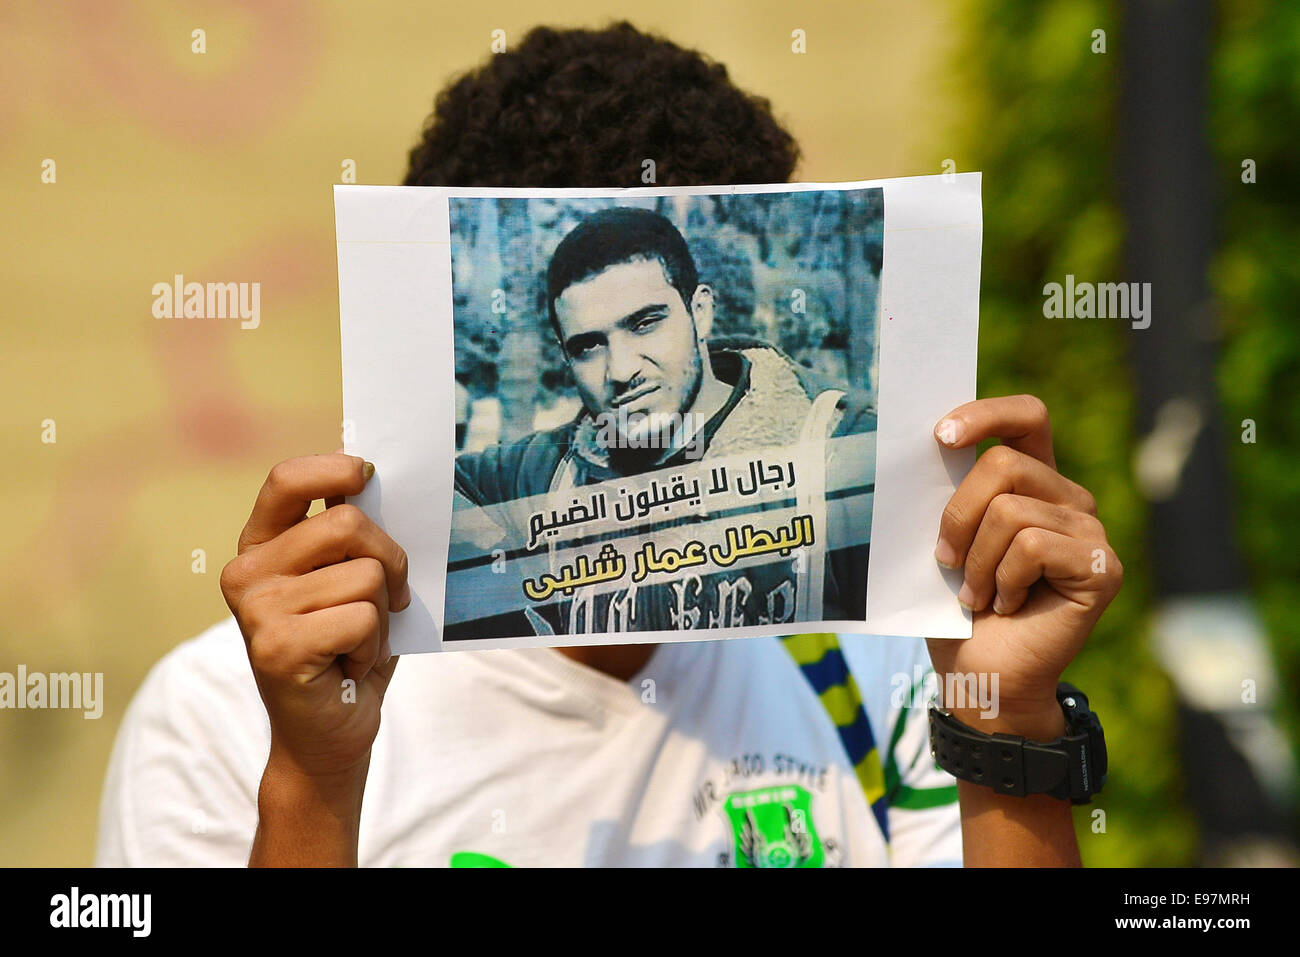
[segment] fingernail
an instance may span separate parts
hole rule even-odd
[[[961,605],[968,610],[974,611],[973,604],[974,595],[972,590],[968,584],[964,582],[958,594],[958,600]]]
[[[935,550],[935,556],[938,563],[948,568],[957,568],[957,555],[954,548],[941,537],[938,539]]]
[[[375,468],[374,464],[366,460],[363,464],[363,479],[367,481],[375,474]]]
[[[404,584],[403,591],[400,597],[401,610],[405,610],[405,608],[409,606],[412,600],[412,595],[409,582]]]
[[[1007,613],[1001,605],[1001,600],[1000,595],[995,597],[992,604],[992,608],[995,613],[999,615],[1004,615]]]
[[[948,418],[941,421],[935,428],[935,435],[945,445],[952,446],[960,442],[963,432],[962,423],[958,420]]]

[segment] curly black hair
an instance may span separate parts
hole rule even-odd
[[[774,119],[769,101],[734,87],[724,66],[621,21],[602,30],[533,28],[516,49],[494,55],[484,64],[458,77],[438,94],[418,144],[411,150],[404,185],[580,187],[641,186],[644,159],[655,161],[655,185],[666,186],[788,182],[800,157],[796,140]]]

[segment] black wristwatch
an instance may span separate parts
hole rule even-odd
[[[1014,735],[980,732],[957,720],[951,713],[932,704],[929,711],[932,754],[938,766],[963,780],[991,787],[1002,794],[1021,797],[1042,793],[1077,804],[1087,804],[1102,788],[1107,774],[1107,755],[1102,727],[1096,715],[1089,710],[1086,696],[1069,683],[1059,683],[1056,696],[1065,714],[1067,735],[1045,744]]]

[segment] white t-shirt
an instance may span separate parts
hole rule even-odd
[[[961,865],[960,825],[955,783],[930,757],[925,703],[910,693],[930,664],[922,639],[811,635],[661,644],[642,671],[625,683],[544,648],[404,656],[386,696],[372,756],[360,827],[359,862],[366,866],[801,866]],[[103,793],[96,862],[100,866],[245,865],[257,822],[257,794],[269,747],[269,727],[236,622],[230,618],[171,652],[155,666],[134,699],[118,734]]]

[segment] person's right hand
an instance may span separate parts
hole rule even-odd
[[[381,702],[397,663],[388,645],[388,611],[401,611],[410,604],[406,553],[357,507],[342,503],[342,496],[360,494],[374,468],[357,456],[338,453],[288,459],[272,467],[238,542],[237,556],[221,571],[221,590],[244,636],[254,675],[271,723],[271,752],[266,773],[317,783],[346,781],[363,789],[371,747],[379,727]],[[320,498],[329,507],[308,519],[309,506]]]

